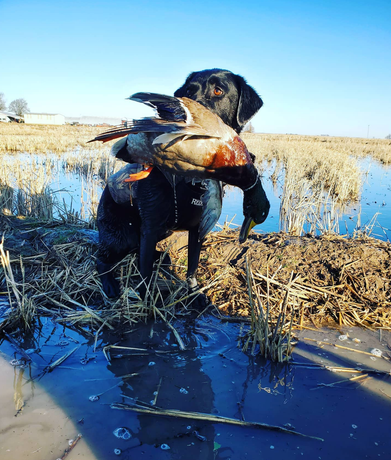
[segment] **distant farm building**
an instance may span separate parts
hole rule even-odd
[[[65,118],[63,115],[59,114],[37,113],[28,113],[24,114],[24,120],[26,124],[35,124],[56,125],[61,125],[65,124]]]
[[[11,112],[7,112],[1,111],[0,114],[0,122],[20,122],[18,121],[22,118],[21,117]]]
[[[121,123],[121,119],[119,118],[106,117],[88,116],[81,116],[79,117],[66,117],[65,120],[66,123],[76,125],[78,124],[83,125],[102,126],[113,125],[117,125]]]

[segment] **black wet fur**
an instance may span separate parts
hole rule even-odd
[[[133,200],[133,204],[117,204],[111,196],[107,186],[104,191],[99,204],[97,220],[100,244],[99,248],[97,266],[105,293],[110,297],[117,297],[120,293],[119,285],[110,268],[131,252],[138,252],[140,272],[147,282],[151,279],[156,243],[167,237],[174,229],[189,230],[188,265],[187,277],[193,287],[197,285],[196,274],[202,242],[199,238],[199,226],[202,210],[201,206],[191,205],[193,198],[200,197],[203,192],[200,184],[191,186],[182,179],[177,178],[176,194],[180,202],[179,207],[178,224],[175,223],[174,189],[164,175],[155,167],[147,178],[135,183],[137,198]],[[177,97],[187,97],[200,103],[219,116],[227,124],[239,133],[247,123],[263,105],[262,100],[251,86],[247,84],[243,77],[221,69],[212,69],[191,73],[182,87],[173,94]],[[176,119],[180,118],[181,114],[173,109],[172,116]],[[142,297],[146,294],[146,284],[139,289]],[[159,111],[159,99],[153,102]]]

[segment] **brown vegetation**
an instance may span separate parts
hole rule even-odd
[[[340,237],[293,237],[286,234],[253,235],[245,244],[238,246],[238,232],[226,229],[208,235],[201,257],[199,277],[203,291],[214,305],[215,313],[224,317],[249,319],[250,329],[242,338],[244,349],[258,350],[265,356],[278,361],[286,360],[291,351],[291,330],[300,327],[318,327],[324,325],[358,325],[373,329],[391,329],[391,244],[367,237],[348,239]],[[0,248],[3,268],[1,285],[9,293],[11,312],[3,326],[11,326],[16,320],[29,325],[36,315],[51,315],[61,322],[90,326],[94,331],[134,323],[154,315],[169,323],[178,313],[187,314],[192,308],[185,281],[187,250],[181,246],[181,241],[166,240],[162,247],[170,251],[174,265],[170,268],[157,266],[158,273],[152,282],[147,300],[143,301],[138,297],[137,288],[140,279],[134,255],[128,257],[115,269],[124,292],[117,301],[107,299],[102,290],[95,266],[96,233],[72,226],[60,227],[30,221],[2,218],[2,229],[7,236]]]
[[[98,150],[102,149],[107,150],[107,146],[99,143],[88,144],[86,143],[102,131],[102,128],[97,127],[64,125],[60,126],[50,125],[31,125],[12,123],[0,123],[0,153],[15,152],[38,153],[61,153],[80,148],[91,150]]]
[[[344,156],[346,155],[358,158],[370,157],[384,164],[391,164],[391,141],[388,139],[375,139],[321,136],[315,136],[272,134],[250,134],[244,133],[242,137],[251,152],[264,159],[271,160],[275,158],[284,159],[291,151],[298,151],[305,155],[310,152],[318,151],[322,155],[326,156],[338,154]]]

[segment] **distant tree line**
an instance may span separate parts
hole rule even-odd
[[[386,136],[386,139],[391,139],[391,134],[390,134]]]
[[[9,110],[7,111],[12,112],[19,116],[23,116],[24,113],[26,113],[30,112],[30,110],[27,103],[25,99],[21,98],[13,100],[9,105],[7,110],[7,106],[5,97],[4,93],[0,92],[0,110],[4,111]]]

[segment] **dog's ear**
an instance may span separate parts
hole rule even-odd
[[[177,97],[184,97],[188,94],[185,92],[187,91],[187,87],[191,79],[194,77],[195,73],[196,72],[192,72],[187,78],[185,82],[182,87],[178,88],[174,93],[174,96]]]
[[[237,122],[238,126],[234,129],[239,133],[253,116],[255,115],[262,106],[263,102],[261,98],[251,86],[249,86],[244,78],[236,74],[236,79],[238,87],[240,91],[240,95],[238,104],[237,115]]]

